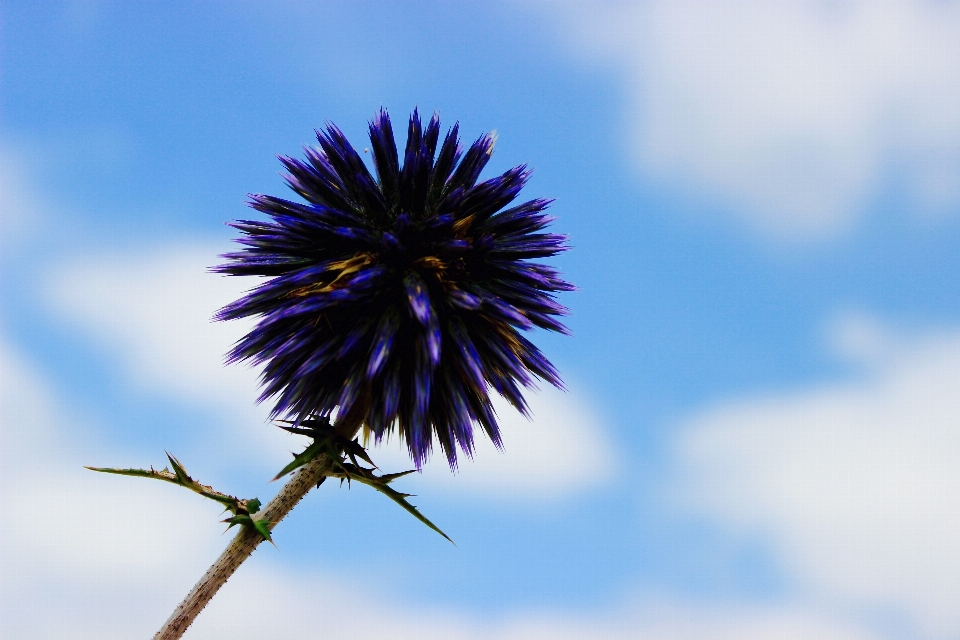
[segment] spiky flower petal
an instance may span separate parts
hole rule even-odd
[[[551,201],[538,198],[507,209],[530,176],[524,165],[481,183],[477,181],[493,150],[494,137],[484,134],[463,153],[454,124],[440,145],[440,122],[435,114],[424,128],[416,109],[411,116],[401,164],[389,116],[383,109],[368,125],[376,177],[333,123],[317,133],[320,148],[305,148],[305,160],[281,156],[287,183],[306,203],[252,194],[249,206],[270,216],[271,221],[239,221],[231,224],[243,234],[241,251],[224,255],[228,262],[214,269],[224,274],[265,276],[271,278],[217,313],[219,321],[259,315],[259,323],[228,353],[228,361],[248,360],[264,366],[262,399],[277,398],[272,416],[303,417],[348,411],[358,400],[369,404],[365,423],[377,439],[398,430],[418,468],[429,455],[435,435],[452,468],[456,463],[457,448],[472,454],[475,423],[500,447],[500,434],[488,391],[494,389],[525,415],[528,411],[520,387],[532,387],[535,377],[561,387],[558,373],[540,351],[517,331],[537,327],[566,333],[556,316],[566,313],[553,294],[574,289],[552,268],[530,261],[551,256],[566,249],[564,236],[542,232],[552,219],[544,213]]]

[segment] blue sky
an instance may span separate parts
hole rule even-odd
[[[279,549],[260,549],[186,637],[251,637],[296,630],[289,608],[345,637],[960,638],[960,551],[953,540],[960,521],[960,400],[960,250],[960,7],[952,3],[517,3],[202,3],[0,2],[0,323],[2,496],[19,525],[3,527],[0,631],[14,638],[126,638],[151,634],[223,545],[215,509],[164,486],[90,474],[81,465],[159,465],[173,451],[198,478],[230,492],[267,498],[277,489],[266,482],[301,443],[267,425],[256,398],[256,373],[218,360],[244,327],[208,323],[210,314],[250,285],[205,273],[231,245],[226,221],[250,215],[242,203],[248,191],[284,195],[276,154],[296,154],[329,119],[362,149],[367,120],[383,105],[401,122],[413,107],[459,124],[467,140],[494,129],[500,134],[488,175],[525,161],[536,170],[527,193],[556,198],[553,212],[575,249],[554,261],[581,290],[564,296],[574,337],[533,335],[568,380],[570,392],[535,395],[533,424],[504,411],[506,454],[484,448],[453,477],[440,460],[404,482],[423,510],[458,542],[452,546],[364,487],[315,491],[276,532]],[[397,471],[407,463],[396,446],[374,456]]]

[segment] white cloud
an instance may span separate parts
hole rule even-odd
[[[909,194],[907,210],[928,218],[956,212],[960,204],[960,4],[940,2],[772,2],[757,0],[746,2],[543,3],[549,14],[558,14],[580,49],[620,70],[629,106],[625,115],[626,145],[644,174],[718,196],[749,226],[778,239],[806,240],[834,236],[852,228],[887,181],[899,182]]]
[[[719,607],[666,604],[656,597],[631,598],[623,604],[610,606],[593,614],[558,610],[525,611],[484,619],[439,609],[401,607],[380,595],[387,590],[380,586],[376,596],[365,595],[347,582],[322,581],[309,577],[262,571],[257,575],[258,589],[252,580],[228,586],[197,623],[193,632],[197,638],[227,638],[294,637],[305,628],[322,629],[332,637],[347,639],[405,640],[412,637],[427,640],[592,640],[598,638],[660,640],[799,640],[809,638],[820,640],[866,640],[877,637],[859,628],[816,615],[789,609],[748,609],[735,606]],[[266,613],[252,620],[242,614],[255,608]],[[281,616],[278,612],[296,610],[297,616]]]
[[[81,469],[81,459],[102,446],[88,443],[92,432],[61,406],[40,378],[0,337],[0,494],[4,507],[4,525],[0,531],[0,636],[28,640],[99,638],[111,640],[150,636],[226,542],[214,517],[217,509],[184,492],[163,485],[112,476],[100,476]],[[360,578],[320,573],[297,573],[275,567],[267,546],[256,553],[205,610],[185,638],[245,640],[278,637],[297,637],[314,632],[339,638],[478,640],[637,638],[652,640],[698,640],[704,637],[741,640],[817,638],[823,640],[869,640],[875,637],[853,626],[801,610],[666,604],[656,597],[636,597],[594,613],[565,610],[518,610],[501,616],[480,618],[454,609],[405,604],[382,584],[374,592]],[[70,423],[57,418],[70,414]]]
[[[828,345],[835,355],[850,362],[875,366],[892,356],[899,347],[895,338],[887,328],[881,325],[875,317],[853,310],[847,310],[837,314],[828,321],[826,329]]]
[[[244,288],[254,285],[250,279],[228,278],[205,271],[219,252],[210,247],[174,247],[150,253],[104,257],[64,265],[51,279],[49,298],[60,314],[83,328],[119,358],[141,388],[194,403],[210,405],[235,417],[229,428],[241,425],[252,454],[269,455],[271,467],[286,463],[286,449],[301,445],[265,423],[267,409],[252,405],[258,394],[255,371],[243,365],[223,366],[222,355],[252,325],[248,322],[213,323],[209,319],[216,309],[239,297]],[[529,396],[535,419],[530,423],[503,401],[495,405],[502,422],[506,452],[501,454],[481,435],[475,462],[463,458],[458,475],[452,477],[442,455],[435,456],[422,475],[431,485],[492,497],[557,496],[607,481],[616,462],[599,418],[580,395],[550,390]],[[374,460],[392,469],[411,465],[395,439]]]
[[[533,419],[529,421],[498,396],[494,400],[502,432],[504,451],[500,453],[485,436],[479,436],[473,461],[460,454],[457,474],[452,475],[441,453],[437,452],[416,481],[461,496],[466,493],[494,498],[557,498],[597,486],[611,480],[618,470],[619,461],[615,449],[607,436],[607,428],[602,424],[595,411],[576,394],[562,392],[548,386],[539,392],[527,393]],[[403,444],[394,439],[377,452],[376,463],[388,470],[411,467]]]
[[[28,183],[27,173],[23,167],[23,159],[10,148],[0,146],[0,247],[7,246],[26,235],[36,223],[40,215],[41,206],[33,195],[35,191]]]
[[[888,607],[908,613],[924,632],[938,638],[960,634],[960,547],[956,544],[960,518],[960,334],[945,334],[898,346],[865,383],[837,385],[801,393],[722,406],[697,417],[684,432],[678,448],[682,465],[678,476],[683,503],[741,531],[763,531],[770,535],[788,571],[815,596],[862,605]]]
[[[268,406],[254,404],[259,394],[256,371],[244,364],[224,366],[223,355],[253,324],[247,321],[212,322],[215,311],[238,297],[255,282],[208,273],[208,267],[217,263],[219,251],[212,246],[184,245],[126,254],[102,256],[63,264],[48,278],[48,298],[55,311],[90,336],[109,353],[116,357],[135,388],[146,394],[162,396],[210,410],[215,419],[206,437],[217,442],[217,448],[273,468],[287,463],[285,448],[290,438],[267,424]]]
[[[76,412],[65,412],[29,365],[4,343],[0,342],[0,491],[5,518],[0,537],[0,636],[14,638],[90,638],[90,627],[118,617],[127,619],[128,632],[152,606],[137,600],[132,591],[142,587],[155,599],[186,589],[219,547],[216,505],[202,505],[203,500],[158,484],[111,476],[99,476],[82,468],[93,460],[91,435]],[[104,629],[103,639],[137,637]],[[152,630],[142,628],[140,637]]]
[[[97,340],[122,357],[127,368],[143,387],[163,391],[194,402],[212,402],[247,407],[256,399],[256,373],[244,366],[223,367],[224,353],[253,325],[243,321],[215,323],[210,320],[216,310],[240,296],[245,288],[256,283],[209,273],[207,269],[219,260],[215,248],[200,246],[174,246],[165,250],[97,258],[65,264],[51,277],[49,297],[56,309],[69,319],[93,333]]]

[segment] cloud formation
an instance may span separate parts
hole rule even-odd
[[[0,538],[0,636],[25,639],[98,637],[115,638],[147,637],[164,601],[172,601],[203,571],[220,540],[216,506],[161,485],[97,475],[82,467],[105,456],[92,429],[86,428],[80,413],[63,408],[28,362],[0,338],[0,482],[0,495],[6,518]]]
[[[218,249],[198,244],[170,246],[128,254],[105,255],[60,265],[47,275],[47,297],[53,311],[114,358],[132,389],[144,395],[169,399],[209,412],[212,417],[210,437],[221,451],[273,468],[287,463],[285,448],[291,440],[287,435],[267,425],[268,407],[255,404],[259,394],[256,371],[244,365],[225,367],[222,357],[252,324],[248,322],[214,323],[211,315],[255,283],[208,273],[207,269],[218,260]]]
[[[116,640],[150,636],[226,543],[216,516],[218,508],[191,494],[162,484],[94,474],[81,468],[86,457],[103,455],[102,445],[76,446],[96,439],[80,420],[67,424],[56,416],[78,414],[62,405],[27,361],[8,347],[0,335],[0,493],[7,519],[0,535],[0,636],[28,640],[97,638]],[[478,640],[645,638],[657,640],[801,638],[814,637],[825,640],[874,640],[872,635],[846,624],[795,609],[756,609],[667,604],[653,598],[634,598],[595,614],[523,610],[485,620],[456,610],[402,604],[381,586],[373,599],[368,585],[348,576],[279,570],[264,547],[232,578],[185,637],[248,640],[270,637],[299,637],[307,629],[322,629],[325,634],[339,638]],[[24,416],[31,416],[29,428],[24,428]]]
[[[224,367],[223,359],[230,346],[253,325],[249,322],[214,323],[210,318],[217,309],[233,300],[254,283],[207,273],[208,268],[219,260],[213,246],[168,246],[136,255],[114,255],[63,265],[49,277],[49,300],[56,311],[89,333],[110,352],[118,356],[140,386],[190,401],[249,407],[255,399],[256,374],[247,367]]]
[[[955,542],[960,525],[960,374],[960,333],[933,335],[920,340],[901,340],[863,383],[829,386],[791,395],[722,405],[694,419],[678,442],[680,495],[688,508],[708,515],[736,531],[767,534],[788,572],[815,597],[906,614],[928,637],[953,637],[960,632],[960,549]]]
[[[596,487],[612,480],[619,471],[622,461],[617,458],[616,449],[608,440],[609,426],[603,423],[594,409],[576,392],[563,392],[545,384],[541,391],[527,394],[533,419],[528,421],[499,396],[494,397],[494,407],[500,419],[504,448],[502,452],[498,451],[487,438],[479,438],[473,460],[466,458],[460,462],[456,474],[452,476],[442,459],[426,466],[418,480],[451,495],[482,495],[492,499],[555,499]],[[390,468],[410,467],[409,459],[402,444],[394,440],[377,452],[376,462]]]
[[[0,229],[0,247],[9,246],[14,242],[24,238],[38,222],[41,206],[34,195],[37,190],[28,184],[28,177],[22,167],[22,159],[13,149],[0,144]]]
[[[238,297],[253,281],[207,273],[207,267],[216,259],[217,249],[202,246],[170,247],[147,254],[107,256],[62,266],[50,279],[48,298],[58,313],[90,335],[115,356],[141,389],[191,403],[209,406],[236,417],[230,428],[240,424],[253,452],[269,451],[271,468],[285,464],[287,451],[301,444],[266,424],[267,407],[253,407],[258,393],[255,371],[245,365],[223,366],[223,354],[252,325],[242,320],[216,324],[209,320],[215,310]],[[480,439],[475,460],[463,459],[458,476],[452,477],[444,461],[437,458],[425,467],[423,481],[458,493],[492,498],[560,496],[610,480],[616,461],[609,454],[604,426],[580,394],[558,392],[551,388],[529,395],[534,418],[531,423],[498,397],[494,407],[502,421],[506,454],[499,453],[484,437]],[[375,459],[393,469],[410,466],[408,457],[394,438]]]
[[[909,212],[929,219],[958,213],[960,199],[960,4],[928,2],[753,2],[543,3],[542,8],[559,18],[580,51],[619,70],[628,106],[624,117],[629,152],[645,176],[712,196],[750,228],[780,240],[813,240],[836,236],[850,230],[884,191],[904,191]]]
[[[269,570],[258,572],[257,579],[263,587],[256,591],[252,580],[228,586],[192,631],[199,638],[230,638],[295,637],[305,628],[323,628],[332,636],[345,639],[407,640],[411,638],[430,640],[593,640],[600,638],[615,640],[701,640],[708,638],[719,640],[801,640],[812,638],[819,640],[879,640],[873,633],[825,617],[793,609],[766,609],[666,604],[655,598],[634,598],[591,615],[577,614],[553,610],[516,612],[511,615],[481,618],[447,610],[414,609],[362,596],[359,591],[343,589],[343,584],[308,576],[282,575]],[[258,607],[268,613],[249,622],[242,613]],[[291,607],[302,614],[294,617],[278,615]]]

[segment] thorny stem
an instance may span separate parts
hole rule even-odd
[[[163,626],[154,636],[154,640],[179,640],[199,614],[218,591],[264,539],[253,527],[243,526],[225,550],[177,607]],[[299,469],[275,497],[253,518],[268,522],[271,530],[290,512],[311,489],[323,482],[332,462],[327,456],[321,456]],[[354,403],[350,411],[336,422],[336,430],[342,435],[352,439],[360,429],[366,414],[368,402],[363,398]]]

